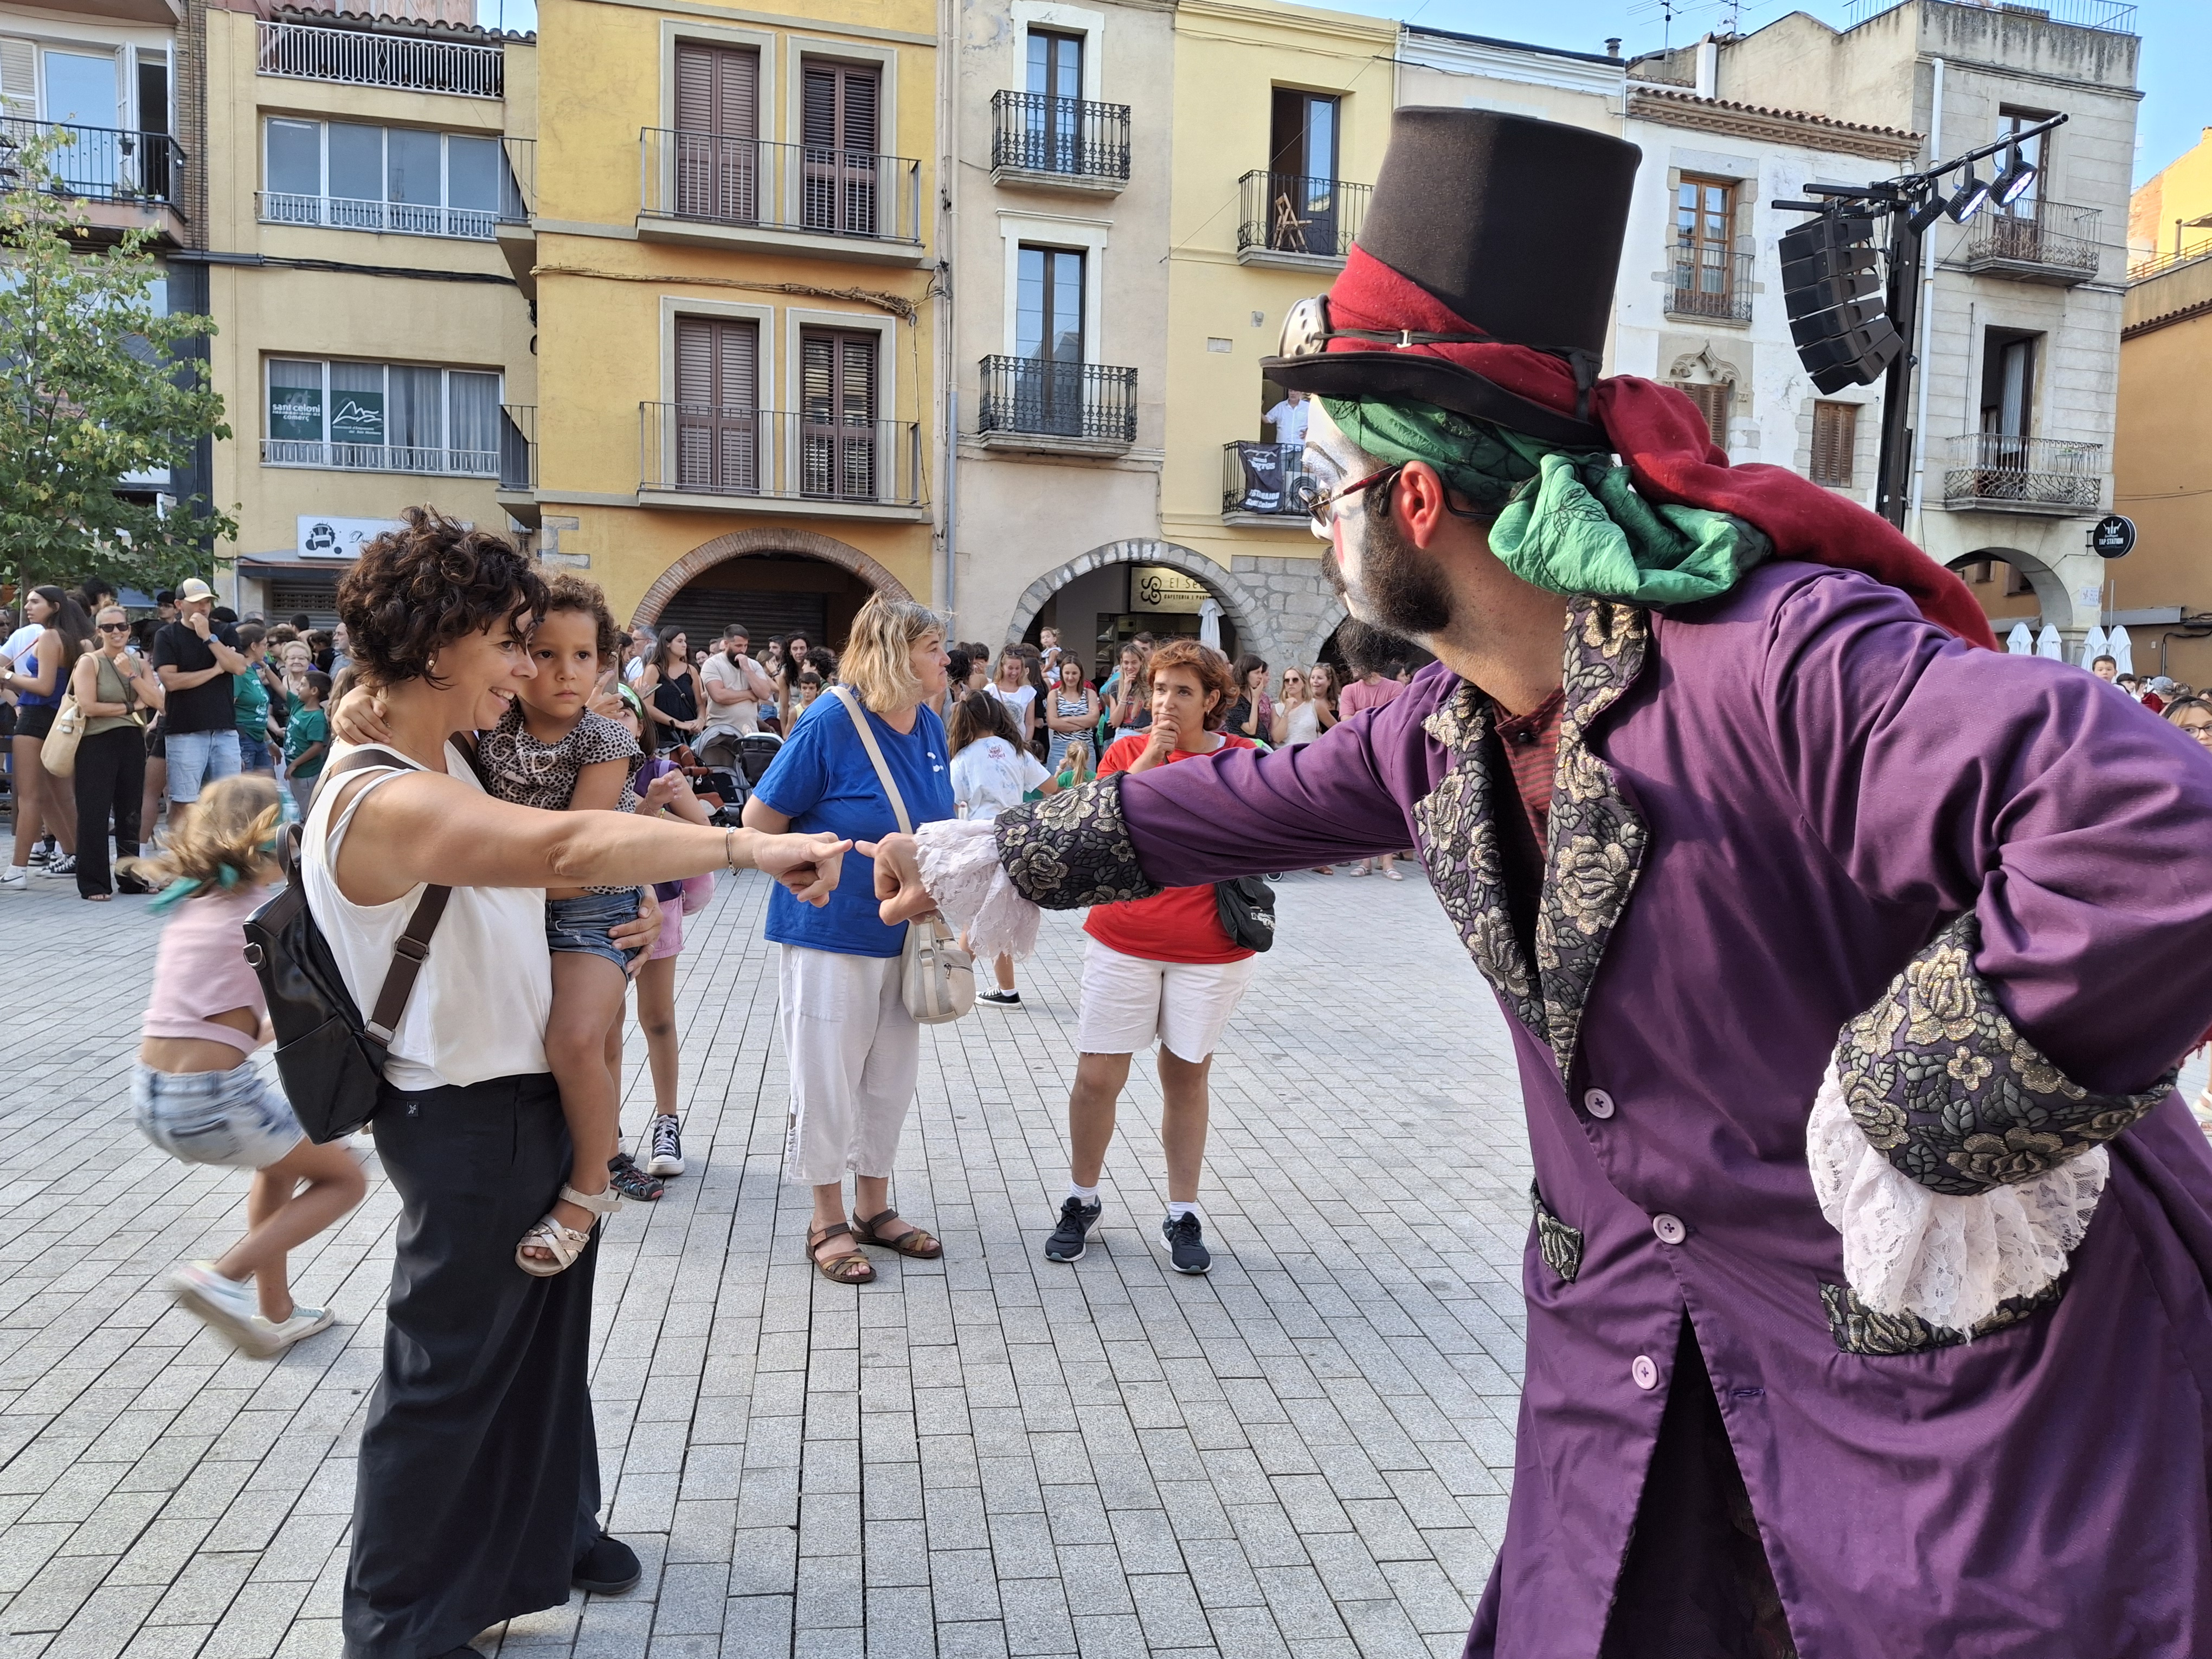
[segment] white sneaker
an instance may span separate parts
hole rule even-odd
[[[243,1352],[259,1358],[270,1357],[286,1345],[276,1337],[276,1328],[258,1317],[256,1297],[250,1285],[228,1279],[206,1262],[198,1261],[173,1268],[167,1277],[168,1286],[180,1304]]]
[[[0,874],[0,891],[25,892],[28,890],[28,871],[27,866],[9,867]]]
[[[312,1308],[295,1304],[295,1311],[289,1318],[279,1324],[257,1315],[252,1322],[258,1333],[275,1344],[274,1352],[330,1327],[335,1318],[330,1310]]]

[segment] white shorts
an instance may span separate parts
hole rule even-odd
[[[1211,1055],[1239,1004],[1254,970],[1254,957],[1218,964],[1154,961],[1122,953],[1091,937],[1086,939],[1078,1035],[1079,1052],[1105,1054],[1133,1054],[1149,1049],[1157,1039],[1178,1058],[1196,1065]]]

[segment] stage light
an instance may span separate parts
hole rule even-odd
[[[1954,222],[1963,225],[1986,204],[1991,192],[1991,185],[1978,179],[1970,162],[1966,170],[1964,179],[1960,188],[1946,204],[1945,211]]]
[[[2008,153],[2008,164],[1993,187],[1994,198],[1998,205],[2008,207],[2026,191],[2038,176],[2039,170],[2015,146]]]
[[[1943,215],[1946,206],[1944,198],[1940,191],[1931,191],[1910,215],[1908,222],[1911,229],[1916,236],[1924,233],[1934,222]]]
[[[1819,391],[1829,394],[1851,385],[1873,384],[1904,348],[1902,340],[1886,313],[1874,237],[1877,221],[1832,210],[1780,238],[1784,306],[1800,358]]]

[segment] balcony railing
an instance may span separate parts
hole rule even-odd
[[[1678,245],[1674,250],[1671,286],[1667,310],[1671,314],[1734,321],[1750,321],[1752,315],[1752,285],[1754,256],[1748,253],[1723,254],[1716,250],[1687,248]]]
[[[258,23],[259,74],[355,85],[447,93],[494,99],[503,97],[503,52],[501,46],[424,36],[265,21]]]
[[[1345,258],[1363,222],[1371,186],[1336,179],[1291,174],[1261,169],[1246,173],[1240,180],[1239,252],[1302,255],[1334,259]]]
[[[2193,240],[2184,240],[2177,247],[2145,255],[2130,264],[2127,274],[2130,283],[2160,274],[2179,264],[2187,264],[2212,253],[2212,234],[2208,234]]]
[[[273,191],[257,192],[259,221],[267,223],[486,240],[493,239],[501,216],[495,212],[406,203],[318,197]]]
[[[919,161],[865,151],[779,143],[684,130],[644,129],[641,138],[641,211],[646,216],[918,244],[920,238]]]
[[[2125,0],[2033,0],[2032,4],[1984,6],[1978,0],[1964,0],[1976,9],[1996,9],[2034,17],[2039,15],[2049,21],[2112,33],[2131,34],[2136,33],[2136,5]],[[1904,4],[1905,0],[1850,0],[1846,10],[1846,27],[1855,27]]]
[[[1232,441],[1223,447],[1222,511],[1224,515],[1246,514],[1300,520],[1306,519],[1318,483],[1304,466],[1304,446]]]
[[[2100,265],[2100,210],[2051,202],[2041,201],[1985,210],[1970,222],[1963,255],[1969,269],[2030,267],[2036,275],[2065,275],[2086,280],[2094,276]]]
[[[18,148],[36,136],[52,137],[46,159],[58,191],[82,199],[103,202],[141,202],[173,204],[182,181],[185,152],[167,134],[41,122],[21,118],[0,118],[0,173],[12,173],[10,163]]]
[[[978,427],[980,434],[1010,433],[1125,445],[1134,442],[1136,419],[1136,368],[994,355],[982,359]]]
[[[2105,447],[2093,443],[2027,438],[1993,434],[1968,434],[1947,440],[1944,496],[1947,506],[2005,505],[2054,511],[2094,513],[2101,502]]]
[[[644,489],[892,507],[916,507],[922,503],[919,427],[913,422],[837,422],[801,414],[681,403],[641,404],[641,488]]]
[[[1130,107],[1001,89],[993,96],[993,167],[1078,179],[1127,180],[1130,170]]]
[[[261,459],[264,465],[488,477],[499,477],[501,459],[498,450],[453,449],[441,447],[419,447],[265,439],[261,441]]]
[[[498,465],[499,488],[505,491],[534,490],[537,482],[536,405],[501,404]]]

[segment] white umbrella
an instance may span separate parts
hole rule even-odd
[[[2038,637],[2036,655],[2053,660],[2063,660],[2063,640],[2055,625],[2045,624]]]
[[[2131,643],[2125,627],[2116,625],[2110,631],[2107,637],[2106,651],[2116,659],[2118,673],[2124,675],[2133,675],[2136,672],[2132,661]]]
[[[1220,623],[1224,612],[1222,607],[1216,599],[1209,596],[1202,601],[1199,611],[1200,621],[1199,638],[1202,645],[1218,651],[1221,647]]]
[[[2106,631],[2101,625],[2092,625],[2085,637],[2081,661],[2084,667],[2093,664],[2099,656],[2109,653]]]
[[[2007,650],[2010,654],[2033,655],[2035,651],[2033,634],[2028,625],[2024,621],[2016,623],[2007,637]]]

